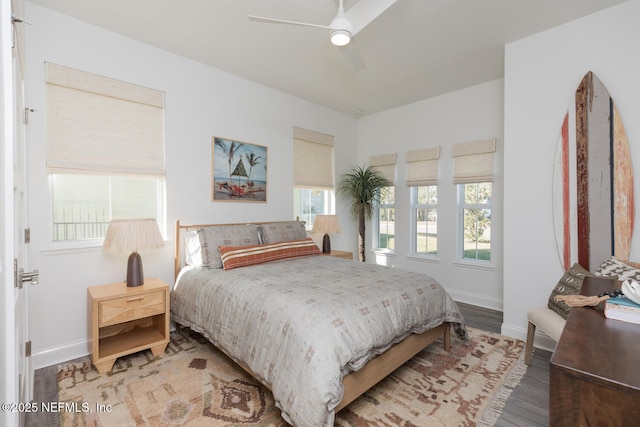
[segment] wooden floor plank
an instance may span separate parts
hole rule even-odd
[[[38,402],[38,408],[41,409],[43,401],[45,404],[58,401],[57,376],[57,367],[55,365],[36,370],[34,377],[34,402]],[[57,414],[52,412],[45,412],[39,410],[36,412],[26,414],[25,423],[27,427],[35,427],[46,426],[57,427],[59,424]]]

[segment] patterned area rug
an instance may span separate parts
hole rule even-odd
[[[99,375],[87,357],[58,367],[59,400],[65,403],[59,418],[61,426],[231,426],[287,427],[275,405],[270,391],[258,383],[199,334],[184,329],[173,334],[166,352],[160,357],[154,357],[149,350],[117,359],[111,372]],[[406,427],[448,426],[492,426],[496,421],[509,395],[527,370],[523,362],[523,342],[474,328],[468,328],[472,341],[467,347],[452,334],[451,352],[445,354],[441,341],[436,341],[384,380],[337,414],[335,425],[341,427],[399,426]]]

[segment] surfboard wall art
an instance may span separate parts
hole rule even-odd
[[[633,174],[629,146],[620,115],[607,89],[592,72],[588,72],[582,80],[564,118],[557,146],[553,180],[553,206],[555,234],[561,261],[565,271],[577,262],[590,271],[595,271],[605,259],[612,255],[627,261],[629,256],[634,223]]]

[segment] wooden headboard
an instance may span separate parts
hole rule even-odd
[[[256,225],[291,222],[292,220],[275,221],[253,222],[231,223],[193,224],[181,224],[179,219],[175,221],[175,238],[174,261],[174,279],[176,279],[182,267],[185,265],[184,260],[184,252],[183,247],[184,237],[184,233],[190,231],[196,231],[201,228],[210,226],[221,225],[241,225],[254,224]],[[299,222],[299,217],[294,220]]]

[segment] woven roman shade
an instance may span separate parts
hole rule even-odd
[[[407,186],[419,186],[436,185],[438,181],[438,175],[439,173],[438,164],[440,157],[440,147],[432,147],[432,148],[410,151],[406,155],[407,171]]]
[[[395,180],[395,169],[397,154],[393,153],[392,154],[388,154],[372,156],[369,159],[369,166],[373,167],[377,170],[387,179],[393,183]]]
[[[334,137],[329,135],[297,127],[294,127],[294,187],[301,188],[313,188],[329,190],[334,190],[334,166],[333,157]]]
[[[455,184],[485,182],[489,182],[493,181],[494,173],[494,155],[496,147],[496,139],[488,139],[456,144],[453,147],[454,169],[454,174],[453,178]]]
[[[153,175],[165,176],[164,139],[164,114],[165,96],[164,92],[128,83],[51,63],[46,63],[47,125],[47,168],[49,173]]]

